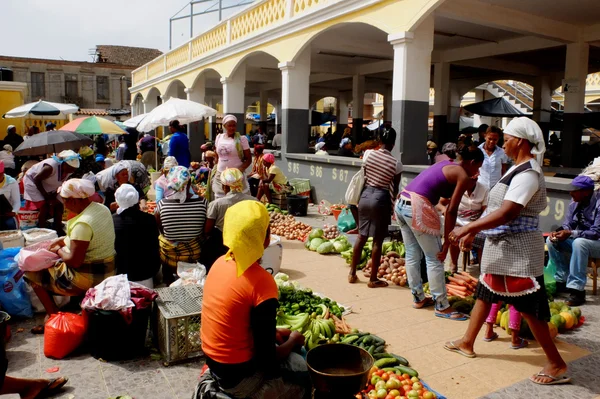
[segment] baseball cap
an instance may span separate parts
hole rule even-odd
[[[574,191],[588,189],[594,189],[594,181],[588,176],[582,175],[578,175],[580,176],[575,177],[571,183],[570,184],[570,191]]]

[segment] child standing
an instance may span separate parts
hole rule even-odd
[[[509,305],[509,321],[508,326],[512,332],[512,342],[511,349],[519,349],[527,347],[529,342],[519,336],[519,332],[521,323],[521,314],[511,305]],[[497,314],[502,304],[501,302],[492,304],[490,312],[486,320],[487,328],[483,341],[490,342],[498,338],[498,334],[493,331],[493,328],[497,318]]]

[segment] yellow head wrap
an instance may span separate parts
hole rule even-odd
[[[270,221],[269,215],[264,205],[256,201],[247,200],[238,203],[232,206],[226,211],[223,228],[223,244],[228,247],[229,251],[226,256],[227,260],[235,259],[237,266],[237,277],[241,276],[249,267],[260,259],[264,252],[264,243],[269,225]]]
[[[223,185],[229,186],[232,192],[243,192],[243,182],[242,180],[244,177],[243,173],[237,168],[226,168],[221,174],[221,181]]]

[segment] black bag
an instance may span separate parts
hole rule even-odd
[[[191,399],[233,399],[226,394],[222,392],[216,380],[211,375],[208,369],[201,377],[199,382],[196,387],[195,391]]]

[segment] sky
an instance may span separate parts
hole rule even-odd
[[[0,0],[2,19],[0,23],[0,55],[9,56],[87,61],[92,61],[90,50],[101,44],[156,48],[164,52],[169,49],[169,19],[186,6],[189,14],[189,0]],[[189,39],[189,20],[173,22],[173,47]],[[194,35],[206,30],[217,23],[217,13],[208,16],[196,17],[194,21]],[[217,1],[211,1],[204,4],[196,5],[193,11],[198,12],[210,6]],[[241,0],[224,0],[238,4]]]

